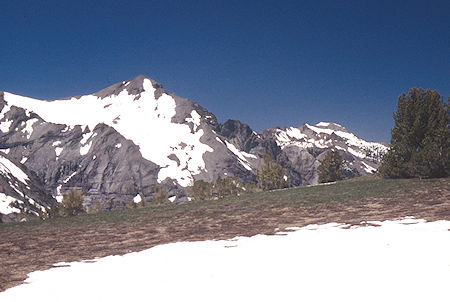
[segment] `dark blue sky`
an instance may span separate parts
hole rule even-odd
[[[0,90],[45,99],[52,99],[95,92],[111,84],[143,74],[163,84],[166,90],[194,100],[215,114],[222,123],[229,118],[241,120],[257,131],[274,126],[298,126],[305,122],[331,121],[340,123],[361,137],[369,140],[388,141],[398,95],[412,87],[432,88],[447,98],[450,94],[450,1],[191,1],[15,1],[2,1],[0,21]]]

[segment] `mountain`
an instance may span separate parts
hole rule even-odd
[[[305,124],[298,128],[271,128],[256,134],[249,126],[238,121],[230,120],[221,125],[212,113],[188,99],[167,93],[160,84],[144,76],[139,77],[113,85],[94,94],[49,101],[38,100],[0,91],[0,150],[9,150],[8,157],[34,172],[46,191],[60,202],[64,193],[71,189],[83,191],[87,208],[99,199],[105,209],[123,207],[137,198],[151,201],[155,185],[164,188],[174,203],[186,200],[186,189],[195,179],[213,181],[219,176],[238,176],[244,182],[255,182],[261,156],[266,152],[284,166],[291,186],[317,183],[316,169],[325,150],[336,148],[344,155],[348,175],[371,173],[376,169],[381,155],[387,150],[385,145],[362,141],[338,124],[322,123],[312,126]]]

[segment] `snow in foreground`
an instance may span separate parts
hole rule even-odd
[[[450,301],[450,221],[426,222],[422,220],[405,219],[400,221],[387,221],[379,223],[380,227],[350,227],[333,223],[319,226],[312,225],[275,236],[258,235],[250,238],[241,237],[225,241],[183,242],[158,246],[141,252],[98,259],[94,262],[71,263],[67,266],[31,273],[25,284],[10,289],[0,294],[0,302],[13,301]]]

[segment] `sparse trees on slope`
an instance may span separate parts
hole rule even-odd
[[[285,171],[282,166],[274,161],[268,154],[263,154],[263,165],[260,170],[257,177],[258,182],[258,186],[264,191],[284,188],[287,187],[287,183],[285,173]]]
[[[388,153],[384,156],[379,171],[382,176],[388,178],[433,177],[442,177],[450,175],[450,146],[449,109],[448,105],[436,91],[426,90],[419,88],[411,88],[407,95],[403,94],[399,96],[397,104],[397,110],[394,114],[394,126],[391,132],[391,145]]]
[[[331,150],[326,153],[325,157],[318,168],[319,183],[331,182],[343,179],[343,159],[341,155],[335,150]]]

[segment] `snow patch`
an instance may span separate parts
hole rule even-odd
[[[9,112],[11,108],[11,105],[7,103],[7,105],[6,103],[0,112],[0,120],[2,120],[7,112]]]
[[[17,201],[16,199],[3,193],[0,193],[0,213],[7,215],[7,214],[16,213],[20,213],[20,210],[14,207],[10,206],[11,203]]]
[[[306,127],[317,133],[325,133],[331,135],[334,131],[330,129],[326,129],[320,128],[314,126],[308,125],[310,124],[305,124]]]
[[[89,152],[90,148],[91,148],[92,142],[89,142],[89,143],[81,147],[80,148],[80,155],[84,156],[85,155]]]
[[[252,169],[249,165],[249,163],[246,157],[256,158],[256,156],[255,156],[239,150],[232,144],[227,141],[225,141],[227,148],[233,153],[237,156],[239,161],[244,168],[250,171],[252,171]]]
[[[364,170],[368,173],[372,173],[376,172],[376,169],[370,166],[364,162],[361,163],[364,165]]]
[[[193,130],[196,131],[200,125],[201,120],[201,116],[199,115],[197,111],[193,110],[191,113],[191,117],[185,119],[186,122],[190,122],[194,124]]]
[[[62,185],[58,185],[56,189],[56,196],[54,196],[58,203],[62,202],[63,198],[63,194],[62,196],[61,191]]]
[[[366,155],[351,148],[348,148],[347,151],[353,155],[360,158],[365,158],[366,156]]]
[[[7,175],[10,174],[16,178],[16,179],[25,184],[29,179],[27,175],[18,167],[10,161],[4,157],[0,155],[0,173]]]
[[[92,140],[87,143],[86,142],[97,135],[98,134],[93,132],[90,132],[83,134],[82,140],[79,142],[84,146],[80,147],[80,155],[84,156],[85,155],[89,152],[90,149],[92,144]]]
[[[55,152],[57,157],[59,157],[63,150],[63,148],[61,147],[57,147],[56,149],[55,147]]]
[[[0,123],[0,131],[4,133],[8,132],[10,128],[13,121],[11,120],[7,120],[5,121]]]
[[[123,144],[119,143],[115,145],[115,148],[120,148],[123,146],[121,145]]]
[[[320,122],[318,123],[314,126],[321,127],[326,127],[330,126],[330,123],[328,122]]]
[[[133,202],[136,203],[138,203],[142,201],[142,198],[140,194],[138,194],[133,198]]]
[[[65,183],[69,182],[72,177],[77,174],[77,172],[73,172],[71,175],[64,180],[62,181]]]
[[[31,139],[30,138],[33,132],[33,125],[39,120],[36,118],[32,118],[34,119],[29,119],[25,124],[25,128],[21,131],[26,134],[27,139]]]

